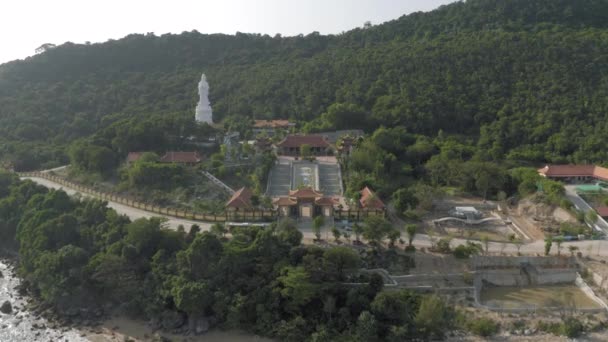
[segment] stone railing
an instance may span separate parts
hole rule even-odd
[[[18,173],[20,177],[32,177],[45,179],[61,185],[76,191],[102,200],[115,202],[127,206],[157,214],[195,221],[206,222],[225,222],[229,221],[240,222],[248,222],[271,221],[277,218],[277,212],[274,210],[247,210],[236,213],[227,211],[222,214],[216,214],[195,212],[190,210],[164,207],[149,203],[140,201],[132,197],[122,195],[117,193],[100,191],[65,179],[49,173],[41,172],[26,172]]]

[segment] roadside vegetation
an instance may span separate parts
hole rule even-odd
[[[341,285],[354,277],[361,264],[360,255],[349,247],[322,248],[301,245],[302,235],[290,220],[282,221],[267,229],[236,229],[231,231],[232,239],[226,239],[224,230],[219,228],[200,234],[194,226],[189,232],[165,230],[161,219],[140,219],[132,222],[108,208],[100,200],[74,200],[61,191],[48,190],[29,181],[18,181],[12,174],[0,173],[0,196],[1,233],[5,247],[20,251],[19,272],[29,285],[29,291],[43,302],[64,314],[75,308],[98,308],[109,302],[132,316],[149,319],[168,316],[172,312],[184,321],[212,317],[218,327],[242,329],[283,340],[300,341],[313,338],[366,341],[392,339],[399,340],[409,336],[440,337],[453,326],[454,311],[434,296],[422,296],[405,290],[384,292],[382,278],[373,275],[368,282],[356,287]]]

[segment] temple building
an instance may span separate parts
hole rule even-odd
[[[200,163],[202,159],[198,152],[168,152],[160,158],[158,162],[165,163],[173,163],[190,165],[194,165]]]
[[[602,181],[608,181],[608,170],[607,168],[591,165],[546,165],[545,167],[538,170],[538,174],[549,179],[562,181],[568,183],[583,183],[597,180]]]
[[[279,197],[274,200],[274,205],[279,211],[279,216],[288,216],[304,218],[310,218],[321,215],[327,217],[333,216],[334,206],[338,204],[337,200],[331,197],[326,197],[321,193],[309,187],[299,189],[290,191],[288,196]]]
[[[330,144],[325,137],[318,135],[289,135],[276,145],[278,154],[288,156],[299,156],[301,153],[301,148],[305,145],[310,147],[310,153],[315,156],[324,156],[333,155],[333,151]]]
[[[228,201],[225,206],[226,208],[228,217],[233,218],[237,214],[246,210],[253,208],[251,201],[251,197],[254,195],[250,189],[243,187],[234,193],[232,197]]]
[[[382,201],[369,187],[365,187],[360,193],[360,197],[359,204],[360,208],[366,210],[375,210],[373,211],[385,210],[385,205]]]
[[[255,135],[264,134],[268,136],[272,136],[279,132],[287,132],[293,127],[295,127],[295,123],[293,123],[287,120],[254,120],[254,124],[252,130]]]

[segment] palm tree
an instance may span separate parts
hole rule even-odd
[[[342,235],[339,229],[335,227],[332,228],[332,233],[334,237],[335,242],[338,243]]]
[[[554,239],[555,243],[556,241],[558,251],[557,255],[560,256],[561,252],[562,244],[564,242],[564,238],[561,236],[559,236]]]
[[[393,229],[387,234],[389,241],[389,245],[391,248],[395,246],[395,242],[400,238],[401,234],[397,229]]]
[[[322,216],[318,216],[314,218],[313,223],[313,232],[316,237],[316,240],[320,240],[321,232],[321,227],[322,227],[324,223],[324,219]]]
[[[412,224],[408,224],[406,227],[406,231],[408,235],[408,242],[409,246],[412,246],[413,241],[416,234],[417,229],[416,225]]]

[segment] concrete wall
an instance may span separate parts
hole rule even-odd
[[[482,290],[485,282],[498,286],[523,286],[528,285],[529,281],[536,285],[576,284],[583,292],[593,300],[602,306],[602,309],[590,308],[579,308],[578,310],[582,312],[600,312],[608,310],[608,306],[603,300],[596,296],[594,292],[584,281],[580,276],[575,269],[569,268],[563,269],[542,269],[538,272],[529,274],[530,280],[522,271],[511,269],[477,271],[474,280],[474,298],[476,306],[499,312],[507,312],[520,313],[534,311],[538,309],[533,305],[527,308],[513,308],[495,307],[482,304],[480,296]],[[545,310],[558,310],[561,308],[545,308]]]
[[[497,269],[518,268],[523,264],[527,264],[536,267],[537,269],[546,268],[550,269],[569,268],[577,268],[577,264],[574,258],[565,256],[559,257],[554,256],[552,257],[532,257],[528,256],[512,257],[500,257],[476,256],[471,259],[471,266],[473,270],[488,269]]]
[[[520,270],[516,269],[509,269],[507,270],[487,270],[476,272],[475,277],[494,285],[499,286],[517,286],[540,285],[552,285],[568,283],[573,283],[576,278],[576,269],[553,269],[549,271],[542,271],[535,273],[529,273],[528,275]]]
[[[595,293],[582,278],[579,273],[577,276],[575,283],[577,286],[582,291],[589,297],[597,303],[603,308],[603,309],[599,311],[608,310],[608,306],[602,299],[598,297]]]

